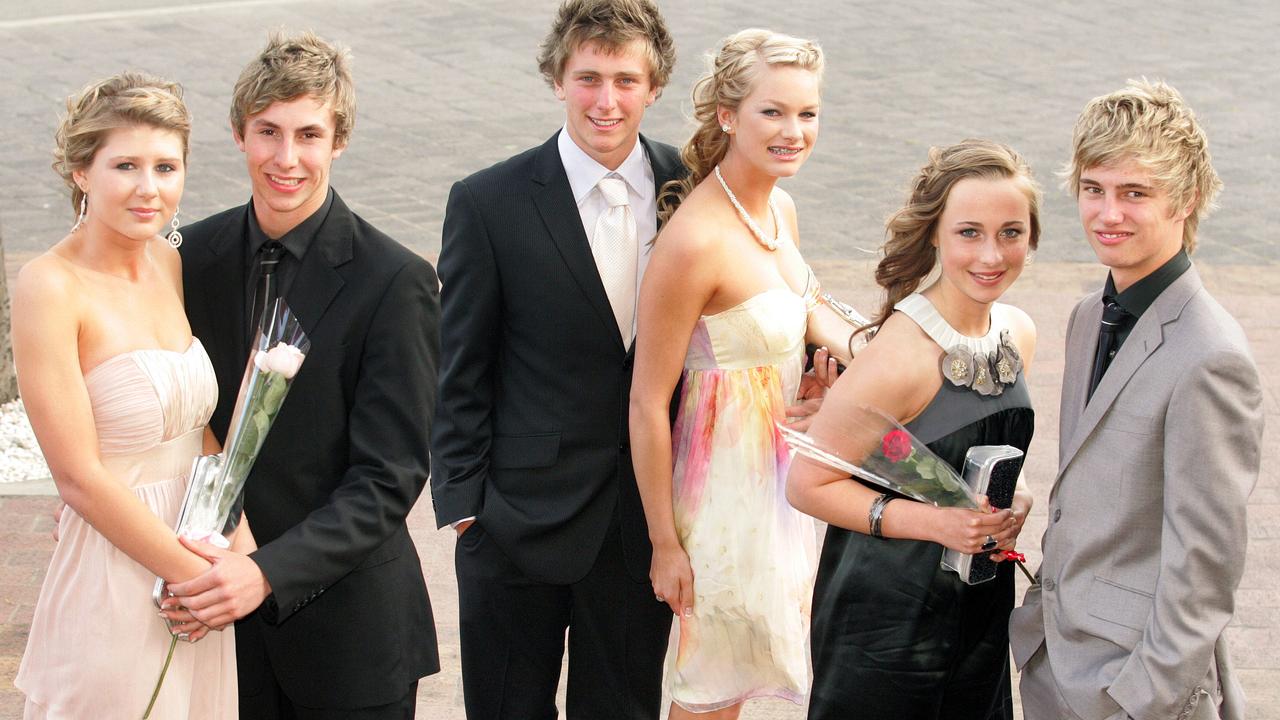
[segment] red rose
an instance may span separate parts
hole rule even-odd
[[[905,431],[900,429],[894,429],[886,434],[882,440],[882,454],[892,462],[896,463],[906,459],[912,454],[911,436]]]

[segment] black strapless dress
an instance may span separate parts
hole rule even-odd
[[[944,547],[930,542],[879,538],[830,526],[822,550],[813,599],[811,645],[814,673],[808,720],[962,720],[1013,719],[1007,623],[1014,601],[1013,563],[1000,563],[996,579],[970,587],[940,565]],[[970,446],[1009,444],[1026,452],[1034,431],[1034,414],[1022,375],[999,396],[989,398],[945,382],[923,413],[906,427],[952,467],[960,469]]]

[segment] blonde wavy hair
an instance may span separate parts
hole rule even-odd
[[[1072,158],[1062,172],[1065,188],[1078,196],[1081,174],[1090,168],[1133,160],[1151,173],[1153,181],[1169,195],[1171,213],[1192,206],[1183,228],[1183,248],[1189,253],[1195,251],[1198,221],[1216,208],[1215,200],[1223,185],[1213,167],[1207,137],[1192,111],[1177,90],[1161,81],[1143,80],[1129,80],[1125,88],[1090,100],[1080,115],[1074,129]]]
[[[87,85],[79,94],[69,97],[66,102],[66,111],[56,131],[53,168],[71,190],[71,206],[74,214],[78,216],[84,193],[73,179],[73,171],[86,169],[90,164],[111,130],[134,125],[143,125],[174,132],[181,138],[184,166],[188,155],[191,117],[183,99],[183,90],[179,84],[138,72],[124,72]]]
[[[669,182],[663,187],[658,200],[660,222],[664,222],[693,188],[709,175],[726,154],[729,146],[729,136],[722,131],[717,116],[718,108],[736,110],[752,90],[759,75],[766,66],[795,66],[815,73],[820,79],[824,68],[824,58],[821,48],[814,42],[762,29],[751,28],[740,31],[726,38],[715,53],[709,56],[710,67],[707,73],[695,83],[692,94],[694,119],[698,126],[680,151],[681,159],[690,173],[682,179]]]
[[[354,82],[351,72],[351,55],[347,48],[331,44],[309,30],[292,36],[276,30],[269,37],[266,47],[241,73],[233,92],[230,121],[238,136],[243,138],[246,121],[249,117],[265,110],[274,102],[285,102],[308,95],[331,104],[335,119],[334,147],[345,147],[354,129],[356,113]]]
[[[1013,149],[1004,144],[978,139],[967,139],[954,145],[930,148],[928,161],[913,179],[906,203],[886,220],[886,240],[882,248],[884,256],[877,266],[875,276],[877,283],[885,290],[886,298],[873,322],[857,332],[871,331],[883,324],[893,312],[897,303],[918,289],[937,264],[937,250],[933,243],[939,220],[946,206],[951,191],[960,180],[971,178],[1015,180],[1027,199],[1030,220],[1029,245],[1033,249],[1037,248],[1041,232],[1040,211],[1041,192],[1026,161]]]

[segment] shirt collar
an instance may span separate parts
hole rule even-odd
[[[1117,293],[1113,278],[1109,272],[1104,290],[1104,296],[1113,298],[1125,311],[1136,318],[1141,316],[1166,289],[1191,266],[1191,262],[1185,250],[1181,250],[1157,269],[1139,280],[1122,292]]]
[[[325,201],[317,210],[283,236],[277,239],[294,258],[302,259],[328,214],[333,202],[334,192],[331,186],[327,192]],[[249,248],[250,258],[255,257],[261,248],[269,239],[259,225],[253,207],[253,201],[250,199],[249,216]]]
[[[655,193],[654,182],[648,170],[649,163],[642,144],[638,138],[632,150],[616,170],[611,171],[590,156],[571,139],[566,126],[558,136],[558,150],[569,180],[576,204],[581,205],[584,199],[596,186],[600,179],[611,173],[617,174],[625,181],[631,190],[639,195],[645,201]]]

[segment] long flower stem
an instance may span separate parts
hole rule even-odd
[[[177,635],[172,635],[168,652],[149,702],[144,713],[142,720],[148,720],[154,707],[157,698],[173,657],[178,639]]]
[[[1023,562],[1015,560],[1016,565],[1023,573],[1031,583],[1033,585],[1037,585],[1038,582],[1034,576],[1028,570]]]

